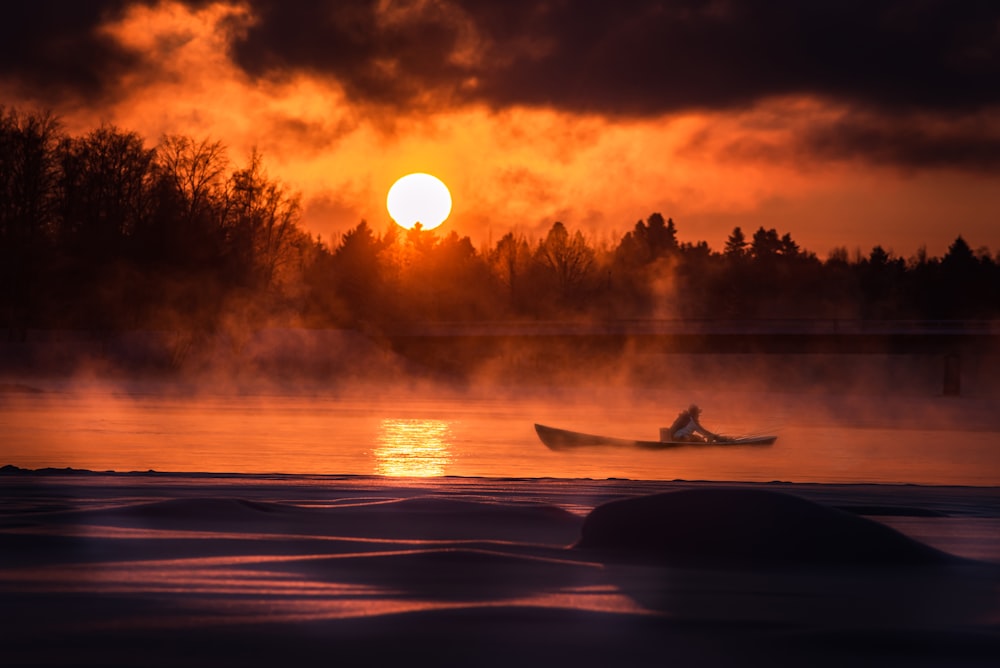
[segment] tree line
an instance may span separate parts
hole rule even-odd
[[[749,234],[736,227],[718,252],[703,241],[681,242],[675,222],[656,212],[637,222],[615,242],[597,242],[557,221],[538,240],[512,231],[478,249],[468,237],[392,227],[380,233],[363,220],[335,241],[311,236],[302,228],[300,196],[267,172],[256,150],[240,165],[233,165],[222,143],[169,134],[151,148],[138,134],[108,124],[76,137],[65,132],[56,116],[0,106],[0,325],[15,339],[30,329],[150,329],[210,332],[234,324],[247,329],[265,326],[344,327],[380,330],[415,321],[479,321],[528,319],[755,318],[993,318],[1000,312],[1000,258],[957,237],[941,259],[922,251],[906,260],[877,245],[867,255],[838,248],[823,260],[798,245],[790,235],[764,226]]]

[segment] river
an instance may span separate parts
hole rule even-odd
[[[641,396],[611,388],[550,395],[528,390],[468,393],[429,387],[418,389],[373,388],[348,392],[176,392],[157,387],[42,384],[44,391],[0,393],[0,465],[127,471],[266,473],[334,475],[457,476],[504,478],[621,478],[648,480],[778,481],[828,483],[875,483],[1000,486],[1000,420],[995,402],[949,397],[806,397],[793,393],[717,394],[699,397],[706,426],[722,433],[767,432],[779,435],[774,446],[749,448],[703,447],[660,452],[597,447],[570,452],[551,452],[536,438],[533,423],[620,437],[654,440],[688,400],[675,395]]]

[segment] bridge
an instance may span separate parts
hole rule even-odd
[[[518,354],[543,363],[550,358],[557,361],[625,355],[871,355],[940,358],[943,394],[960,394],[963,367],[1000,363],[1000,321],[982,320],[941,321],[923,320],[787,319],[731,320],[721,319],[623,320],[581,322],[577,321],[434,323],[409,324],[387,329],[386,335],[392,347],[404,357],[437,367],[458,367],[484,357]]]
[[[521,322],[420,323],[389,328],[387,333],[390,340],[403,346],[420,342],[430,345],[469,341],[521,340],[543,342],[550,340],[565,343],[577,340],[614,346],[627,342],[661,352],[728,353],[874,353],[887,354],[926,353],[949,353],[980,349],[1000,350],[1000,321],[983,320],[969,321],[808,319],[729,320],[722,319],[672,320],[625,320],[582,322],[559,321]]]

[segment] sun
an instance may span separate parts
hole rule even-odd
[[[412,229],[418,222],[423,230],[435,229],[446,220],[452,210],[452,198],[447,186],[439,179],[427,173],[412,173],[398,179],[389,190],[386,203],[389,214],[396,223],[407,229]]]

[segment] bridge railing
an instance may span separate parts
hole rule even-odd
[[[928,335],[975,336],[1000,336],[1000,320],[885,320],[780,318],[745,320],[723,319],[650,319],[591,321],[509,321],[414,323],[389,328],[389,333],[401,336],[431,337],[436,336],[622,336],[717,335],[831,335],[846,336],[857,335],[924,336]]]

